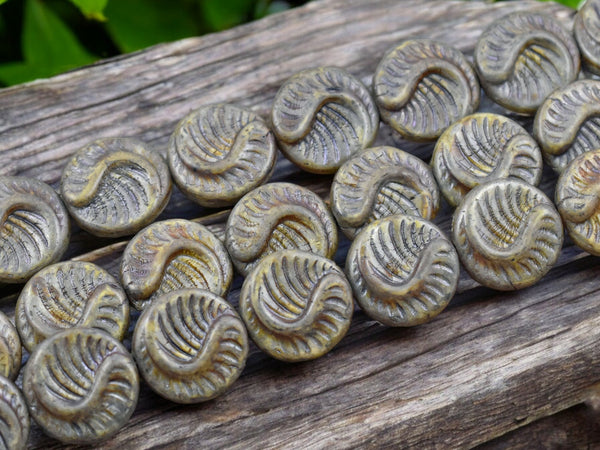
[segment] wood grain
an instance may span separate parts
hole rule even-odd
[[[519,292],[501,293],[481,287],[462,272],[457,295],[446,311],[429,324],[407,329],[388,329],[356,311],[349,333],[331,353],[316,361],[290,365],[272,360],[252,346],[246,369],[230,391],[218,399],[196,406],[180,406],[160,399],[144,385],[136,413],[123,430],[101,447],[106,448],[182,448],[349,447],[412,446],[426,448],[469,447],[488,442],[493,449],[539,441],[550,448],[554,441],[541,439],[559,424],[573,427],[583,406],[572,407],[589,398],[593,387],[600,382],[600,307],[599,260],[580,251],[567,240],[555,268],[535,286]],[[134,136],[153,145],[162,154],[176,122],[193,109],[212,102],[229,102],[248,107],[266,118],[278,87],[295,71],[324,64],[342,66],[369,85],[373,70],[387,48],[406,37],[430,37],[458,47],[471,58],[477,37],[490,22],[501,15],[516,10],[544,11],[570,26],[573,12],[555,4],[530,1],[491,3],[482,2],[383,0],[323,0],[228,31],[154,47],[137,53],[105,61],[49,79],[0,90],[0,174],[32,176],[56,185],[63,167],[72,152],[97,137]],[[95,262],[116,275],[126,242],[94,238],[75,228],[67,256]],[[161,217],[197,218],[222,237],[227,211],[203,210],[176,192]],[[327,197],[331,176],[306,175],[280,157],[272,180],[298,182]],[[410,144],[382,125],[376,143],[398,146],[428,161],[433,144]],[[2,286],[0,309],[12,315],[20,286]],[[63,448],[34,425],[29,443],[32,448]],[[435,221],[447,234],[450,229],[451,208],[445,203]],[[545,169],[541,188],[552,196],[557,176]],[[241,277],[237,277],[228,299],[237,307]],[[335,260],[343,265],[349,242],[343,240]],[[584,439],[581,433],[571,433],[575,443],[597,442],[597,434]],[[479,110],[502,112],[485,97]],[[531,120],[518,120],[531,132]]]

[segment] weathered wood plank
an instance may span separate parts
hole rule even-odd
[[[518,293],[499,293],[483,288],[462,273],[458,293],[446,312],[427,325],[405,330],[387,329],[357,312],[349,333],[329,355],[316,361],[293,365],[276,362],[252,347],[246,370],[230,392],[218,399],[198,406],[179,406],[162,400],[144,386],[136,413],[124,429],[106,444],[104,448],[161,446],[263,448],[267,446],[296,447],[410,445],[422,447],[471,447],[586,400],[590,387],[600,381],[600,332],[595,325],[600,318],[599,290],[594,280],[600,273],[599,261],[566,244],[556,267],[540,284]],[[175,123],[189,111],[209,102],[224,101],[246,105],[266,117],[278,86],[292,73],[314,65],[333,64],[346,68],[368,83],[376,64],[389,46],[405,37],[425,36],[444,40],[471,55],[480,31],[499,15],[516,10],[534,10],[554,15],[569,27],[572,12],[555,4],[529,1],[500,3],[441,1],[416,2],[388,0],[325,0],[223,33],[166,44],[48,79],[0,91],[0,174],[17,174],[37,177],[56,185],[66,159],[80,146],[97,137],[123,135],[140,137],[162,152]],[[116,274],[125,242],[95,239],[76,229],[67,256],[94,261]],[[331,178],[302,174],[284,159],[280,159],[273,179],[301,183],[326,196]],[[201,209],[177,192],[161,217],[203,217],[213,211]],[[427,160],[433,146],[408,144],[383,125],[376,142],[405,148]],[[2,287],[1,309],[11,314],[19,287]],[[60,448],[35,426],[29,444],[36,448]],[[220,234],[227,212],[199,219]],[[446,204],[435,222],[448,232],[452,212]],[[542,188],[551,196],[556,177],[546,170]],[[237,277],[228,299],[236,305],[241,279]],[[539,431],[561,419],[547,419],[528,426]],[[343,264],[348,242],[343,242],[335,259]],[[501,111],[485,99],[482,110]]]

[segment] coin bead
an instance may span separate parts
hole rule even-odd
[[[272,173],[277,151],[274,135],[263,120],[252,112],[239,107],[227,104],[214,104],[205,106],[185,117],[177,126],[169,142],[168,159],[174,180],[183,193],[202,206],[213,207],[230,205],[252,189],[264,183]]]
[[[541,152],[537,143],[518,123],[501,115],[486,113],[478,113],[466,117],[451,125],[437,141],[431,161],[433,172],[444,196],[452,206],[457,206],[472,188],[489,181],[513,177],[534,185],[540,182],[543,164]]]
[[[453,296],[456,289],[459,272],[459,263],[457,254],[452,244],[437,227],[428,221],[418,217],[403,215],[393,215],[374,221],[362,230],[353,242],[348,253],[346,263],[346,271],[357,301],[367,315],[388,326],[401,327],[413,326],[429,321],[445,308]]]
[[[558,173],[562,172],[570,162],[578,156],[588,151],[600,148],[600,81],[588,80],[581,80],[571,84],[565,88],[554,92],[546,99],[536,114],[534,125],[534,135],[540,144],[545,161]]]
[[[343,69],[332,67],[320,67],[299,72],[286,81],[279,90],[274,100],[271,117],[274,132],[280,148],[287,158],[304,170],[315,173],[333,173],[352,155],[369,146],[375,139],[379,124],[379,114],[370,93],[362,83]]]
[[[436,139],[449,125],[464,116],[472,113],[478,108],[480,97],[480,87],[474,70],[460,51],[441,42],[428,39],[410,39],[403,42],[388,51],[378,65],[373,80],[374,96],[383,121],[390,125],[404,138],[417,141],[427,141]]]
[[[197,289],[182,289],[162,295],[144,310],[136,326],[132,343],[134,356],[142,376],[154,391],[163,397],[178,403],[195,403],[209,400],[223,393],[240,375],[244,367],[248,351],[248,340],[245,326],[236,311],[222,298],[208,291]]]
[[[244,281],[240,295],[240,313],[252,339],[264,352],[277,359],[290,362],[304,361],[320,357],[332,349],[342,338],[348,330],[353,312],[353,302],[351,288],[342,270],[325,257],[298,250],[286,250],[265,256]]]
[[[154,223],[141,231],[131,240],[124,251],[121,267],[121,277],[124,288],[133,306],[141,311],[157,297],[165,293],[184,288],[199,288],[208,290],[220,296],[225,295],[231,284],[233,276],[233,268],[226,250],[220,240],[207,228],[197,223],[183,219],[172,219]]]
[[[580,155],[569,164],[558,179],[555,194],[555,203],[570,236],[577,245],[589,253],[600,257],[600,148]]]
[[[542,191],[520,180],[514,179],[493,181],[476,187],[468,193],[454,213],[452,228],[452,237],[462,263],[465,268],[474,279],[485,286],[500,290],[511,290],[524,288],[533,284],[548,272],[557,259],[563,242],[563,230],[560,217],[553,204]]]
[[[23,390],[31,415],[47,434],[65,443],[78,444],[93,444],[113,436],[127,421],[134,411],[138,399],[139,383],[137,370],[132,357],[120,342],[101,330],[88,328],[72,328],[53,335],[38,345],[31,355],[24,369]]]
[[[332,211],[343,232],[351,239],[365,226],[375,220],[394,214],[405,214],[418,216],[429,220],[435,217],[440,205],[439,189],[429,166],[415,156],[394,147],[384,146],[367,149],[346,162],[335,175],[331,189],[331,199]]]
[[[276,251],[287,249],[299,249],[330,258],[334,256],[338,243],[337,228],[332,215],[321,198],[308,189],[289,183],[270,183],[253,190],[241,199],[232,210],[227,222],[225,240],[225,244],[235,266],[240,273],[247,275],[261,258]]]
[[[102,329],[118,340],[123,340],[129,326],[129,304],[124,291],[115,278],[102,268],[92,263],[80,261],[65,261],[47,267],[32,277],[24,287],[17,301],[15,319],[24,346],[31,352],[37,345],[48,337],[67,328],[86,327]]]
[[[67,249],[70,232],[70,225],[67,211],[55,191],[48,185],[40,181],[25,177],[0,176],[0,283],[20,283],[25,281],[42,268],[60,259]]]
[[[107,138],[95,141],[79,150],[65,166],[61,180],[61,193],[69,212],[80,227],[97,236],[110,237],[119,237],[132,234],[153,221],[164,209],[170,197],[171,191],[171,180],[167,164],[159,154],[149,149],[143,142],[128,138]]]
[[[30,427],[30,419],[26,402],[17,386],[11,381],[3,376],[0,376],[0,445],[4,448],[10,450],[20,450],[26,448]]]
[[[585,68],[596,75],[600,75],[600,0],[587,0],[584,5],[580,8],[575,17],[574,26],[574,35],[581,53]]]
[[[500,18],[491,24],[481,35],[476,45],[474,56],[476,69],[485,92],[492,99],[509,110],[525,114],[533,114],[548,95],[556,89],[566,86],[577,78],[580,65],[579,51],[573,37],[552,17],[542,14],[522,12],[515,12]]]
[[[22,353],[21,342],[17,330],[5,314],[0,313],[0,376],[13,381],[18,375],[21,365]]]

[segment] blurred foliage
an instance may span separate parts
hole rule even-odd
[[[10,85],[54,75],[92,62],[99,59],[134,51],[156,44],[222,30],[307,2],[307,0],[75,0],[0,0],[0,56],[0,85]],[[579,6],[582,0],[558,0],[563,4],[575,8]]]

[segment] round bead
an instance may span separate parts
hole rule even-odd
[[[276,158],[276,148],[274,135],[260,117],[250,111],[229,104],[213,104],[201,108],[185,117],[177,126],[169,142],[168,159],[174,180],[183,193],[194,201],[205,207],[216,207],[230,205],[254,188],[264,183],[272,172]]]
[[[453,296],[456,289],[459,273],[459,263],[457,254],[452,244],[437,227],[428,221],[414,216],[392,215],[373,222],[363,229],[353,242],[348,253],[346,263],[346,271],[357,301],[367,315],[388,326],[403,327],[418,325],[430,320],[445,308]]]
[[[333,67],[323,67],[307,70],[297,73],[284,83],[275,96],[271,118],[274,131],[281,149],[287,158],[306,171],[317,173],[333,173],[351,156],[361,150],[370,146],[376,136],[379,124],[379,116],[374,102],[368,90],[360,81],[344,70]]]
[[[440,205],[440,195],[435,179],[429,166],[415,156],[393,147],[384,146],[367,149],[346,162],[335,175],[331,189],[331,199],[332,211],[343,232],[351,239],[365,226],[377,219],[396,214],[414,215],[429,220],[435,217]]]
[[[389,50],[378,65],[373,80],[374,95],[383,121],[388,124],[404,138],[417,141],[427,141],[436,139],[449,125],[464,116],[472,113],[478,108],[480,97],[480,86],[474,71],[462,53],[456,49],[437,41],[426,39],[410,39]]]
[[[129,304],[125,293],[117,280],[102,268],[92,263],[80,261],[65,261],[47,267],[32,277],[24,287],[18,299],[15,314],[15,321],[24,346],[30,352],[41,342],[50,336],[67,328],[80,327],[98,328],[105,331],[116,339],[123,340],[129,326]]]
[[[265,256],[244,281],[240,295],[240,312],[252,339],[264,352],[277,359],[290,362],[304,361],[320,357],[332,349],[342,338],[349,328],[353,311],[353,302],[351,288],[342,270],[327,258],[298,250],[287,250]]]
[[[337,228],[332,215],[323,201],[313,192],[305,188],[289,183],[271,183],[260,187],[244,196],[232,210],[228,219],[226,229],[225,244],[235,266],[241,274],[247,275],[260,259],[271,253],[286,249],[299,249],[330,258],[334,256],[338,243]]]
[[[477,43],[474,54],[475,64],[482,86],[490,98],[509,110],[525,114],[533,114],[548,95],[556,89],[563,87],[576,79],[579,71],[580,63],[579,51],[573,37],[557,22],[551,17],[541,14],[522,12],[515,12],[500,18],[491,24],[482,34]]]
[[[16,385],[7,378],[0,376],[0,441],[3,448],[13,450],[21,450],[26,448],[30,427],[30,419],[25,400],[22,394]]]
[[[574,159],[562,173],[558,180],[555,193],[555,202],[568,232],[575,244],[593,255],[600,256],[600,148],[583,154]]]
[[[134,411],[138,399],[139,383],[137,370],[132,357],[120,342],[101,330],[88,328],[72,328],[51,336],[36,347],[24,369],[23,390],[31,415],[47,434],[65,443],[78,444],[92,444],[110,438],[125,424]]]
[[[107,138],[93,142],[79,150],[65,166],[61,180],[62,196],[71,215],[80,227],[96,236],[111,237],[118,237],[132,234],[153,221],[164,209],[170,197],[171,191],[171,181],[168,166],[158,153],[147,148],[145,144],[137,140],[128,138]]]
[[[70,232],[69,217],[59,197],[51,187],[40,181],[24,177],[0,176],[0,283],[20,283],[25,281],[42,268],[60,259],[67,249]]]
[[[581,53],[585,68],[596,75],[600,75],[600,0],[587,0],[584,5],[580,8],[575,17],[574,26],[574,35]]]
[[[462,263],[473,279],[485,286],[501,290],[511,290],[524,288],[533,284],[546,274],[556,261],[560,252],[563,240],[563,231],[561,219],[553,204],[542,191],[522,181],[515,179],[493,181],[476,187],[469,192],[454,213],[452,226],[453,240]]]
[[[178,403],[196,403],[212,399],[223,393],[240,375],[244,367],[248,351],[248,340],[245,326],[236,311],[222,298],[208,291],[197,289],[184,289],[165,294],[158,298],[144,310],[136,326],[132,343],[132,351],[142,376],[154,391],[165,398]]]
[[[543,164],[541,152],[536,141],[516,122],[503,116],[490,113],[479,113],[465,117],[449,127],[436,143],[431,162],[433,172],[443,194],[451,206],[457,206],[472,188],[489,181],[513,177],[534,185],[540,182]]]
[[[22,352],[21,343],[18,332],[5,314],[0,313],[0,376],[8,379],[13,380],[17,377],[21,366]]]
[[[172,219],[154,223],[141,231],[129,242],[124,252],[121,267],[121,277],[123,285],[132,304],[137,310],[142,310],[156,298],[168,292],[185,288],[202,288],[221,296],[226,294],[231,284],[233,276],[233,268],[226,250],[220,240],[203,225],[183,219]]]
[[[581,80],[571,84],[565,88],[554,92],[546,99],[536,114],[534,125],[534,134],[539,143],[546,161],[556,172],[561,173],[573,159],[586,152],[600,148],[600,81],[588,80]]]

